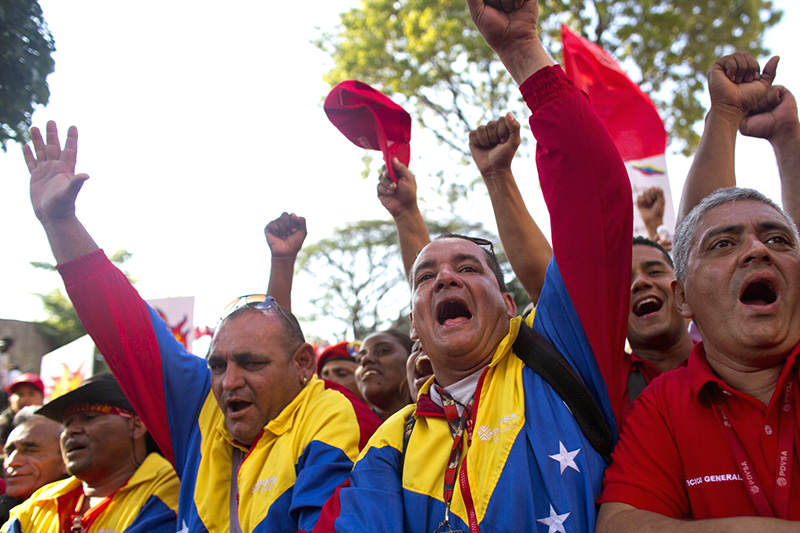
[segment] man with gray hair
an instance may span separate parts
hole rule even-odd
[[[6,482],[6,491],[0,498],[0,522],[5,523],[8,519],[10,509],[22,502],[42,486],[67,476],[59,445],[60,434],[63,428],[60,423],[35,413],[39,406],[25,406],[14,417],[14,427],[4,445],[4,475]]]
[[[649,531],[797,531],[800,519],[800,483],[792,483],[800,474],[796,442],[800,431],[797,364],[800,340],[800,240],[793,220],[756,190],[729,188],[716,191],[698,204],[680,224],[676,232],[674,249],[677,279],[671,285],[677,306],[683,316],[694,319],[704,339],[695,347],[686,366],[663,376],[644,391],[623,432],[605,479],[597,531],[635,531],[647,526]]]

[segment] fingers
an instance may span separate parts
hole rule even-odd
[[[738,52],[721,58],[714,64],[722,70],[730,81],[739,84],[739,83],[752,81],[760,78],[759,68],[758,64],[751,55],[743,52]]]
[[[37,160],[42,161],[46,160],[45,148],[45,144],[39,129],[34,126],[31,130],[31,140],[33,145]]]
[[[487,123],[470,132],[469,137],[469,141],[471,145],[476,146],[482,149],[489,149],[506,142],[511,138],[518,144],[520,137],[520,125],[510,112],[505,117]]]
[[[377,188],[377,192],[379,197],[393,194],[397,188],[397,184],[391,179],[385,166],[384,166],[379,177],[379,182]],[[400,178],[399,171],[395,169],[399,180]]]
[[[78,131],[75,126],[70,126],[68,130],[67,137],[64,149],[61,154],[61,158],[70,165],[73,170],[75,167],[77,155]]]
[[[24,159],[26,163],[28,170],[32,173],[36,166],[36,159],[33,154],[28,144],[24,144],[22,148]]]
[[[305,218],[292,213],[283,212],[279,217],[269,222],[265,228],[265,235],[269,236],[273,236],[284,239],[299,231],[305,234],[307,232],[306,227],[306,222]]]
[[[61,152],[56,123],[53,121],[48,121],[46,127],[46,133],[47,143],[45,147],[46,158],[50,160],[56,160],[61,156]]]

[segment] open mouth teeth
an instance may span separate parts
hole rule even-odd
[[[777,298],[777,294],[772,282],[765,280],[759,280],[748,284],[740,297],[741,302],[748,305],[768,305],[775,302]]]
[[[663,304],[659,299],[653,296],[651,296],[642,300],[635,304],[633,311],[636,316],[639,317],[658,311],[662,308]]]
[[[462,302],[455,300],[449,300],[439,304],[437,312],[437,319],[440,325],[451,319],[462,318],[471,319],[472,315],[467,306]]]
[[[228,403],[229,412],[230,411],[235,413],[248,407],[252,403],[244,401],[234,400]]]

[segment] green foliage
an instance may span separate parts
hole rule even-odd
[[[332,236],[305,247],[298,257],[298,270],[314,279],[319,296],[310,301],[318,311],[304,319],[315,320],[320,317],[334,318],[341,323],[342,329],[332,341],[346,339],[363,339],[371,332],[392,327],[408,331],[409,289],[404,274],[395,225],[392,220],[366,220],[349,224],[335,230]],[[496,236],[490,234],[479,224],[469,223],[457,218],[444,222],[427,222],[432,237],[451,232],[481,236],[499,243]],[[519,282],[515,279],[508,284],[521,310],[529,301]],[[498,253],[498,259],[507,275],[512,271],[503,253]]]
[[[342,13],[336,30],[321,35],[315,44],[332,56],[335,65],[325,78],[331,84],[354,77],[377,87],[412,109],[420,124],[432,131],[442,143],[467,156],[467,131],[510,110],[521,110],[516,86],[475,29],[463,0],[361,0],[361,6]],[[769,53],[763,45],[764,32],[779,21],[782,14],[770,0],[552,0],[542,3],[540,26],[544,43],[556,57],[560,51],[559,26],[565,23],[615,56],[656,103],[675,144],[688,154],[700,140],[693,128],[704,115],[699,96],[704,92],[706,72],[716,58],[736,50],[746,50],[759,57]]]
[[[45,293],[37,294],[47,315],[46,319],[37,325],[40,333],[46,338],[51,350],[58,348],[86,334],[84,329],[69,299],[61,289],[55,289]],[[132,252],[122,249],[109,255],[111,261],[120,266],[132,256]],[[32,267],[47,271],[56,271],[55,264],[44,262],[30,262]]]
[[[0,144],[5,152],[8,140],[23,142],[27,139],[34,106],[38,104],[45,105],[49,98],[49,90],[45,79],[55,69],[52,54],[55,50],[54,40],[44,20],[40,6],[36,0],[4,0],[0,5]]]

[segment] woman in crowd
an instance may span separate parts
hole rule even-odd
[[[358,356],[359,364],[355,371],[355,378],[361,394],[368,404],[381,420],[385,420],[397,411],[413,401],[410,394],[406,377],[406,362],[412,349],[412,341],[408,336],[397,330],[390,329],[371,334],[363,342]]]

